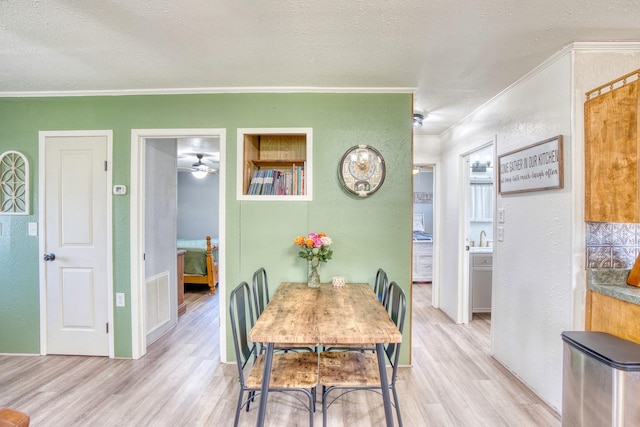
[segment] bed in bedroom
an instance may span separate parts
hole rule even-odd
[[[215,294],[215,287],[218,281],[217,275],[218,269],[217,261],[218,243],[218,239],[214,239],[207,235],[205,239],[189,239],[177,238],[177,249],[186,251],[184,255],[184,284],[204,284],[208,285],[211,295]]]

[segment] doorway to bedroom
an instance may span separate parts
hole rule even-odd
[[[178,284],[178,239],[206,242],[205,237],[210,236],[216,247],[217,269],[216,281],[222,284],[224,250],[224,164],[219,160],[224,158],[226,135],[225,129],[152,129],[148,130],[132,130],[131,231],[131,278],[132,352],[134,359],[144,355],[148,346],[177,324],[179,311],[184,312],[186,306],[179,307],[180,294]],[[220,285],[218,298],[224,298],[224,291]],[[221,351],[225,351],[225,347],[221,341]],[[197,283],[208,284],[206,280]],[[222,318],[219,325],[225,325]]]

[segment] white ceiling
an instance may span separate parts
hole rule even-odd
[[[0,96],[53,95],[68,93],[177,93],[238,91],[319,90],[409,91],[414,93],[414,110],[428,115],[419,133],[437,136],[571,42],[579,41],[611,41],[640,40],[640,0],[427,0],[271,0],[126,0],[96,1],[74,0],[0,0]]]
[[[177,138],[177,166],[179,172],[188,172],[194,169],[194,164],[198,162],[198,155],[202,155],[201,162],[205,164],[211,171],[218,171],[220,166],[220,142],[218,137],[211,137],[207,138]]]

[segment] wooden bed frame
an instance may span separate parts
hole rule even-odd
[[[207,284],[209,287],[211,296],[215,294],[215,287],[218,281],[218,265],[212,254],[213,248],[217,248],[217,245],[211,246],[211,236],[206,236],[206,253],[207,275],[200,275],[184,274],[184,284]]]

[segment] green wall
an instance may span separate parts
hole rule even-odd
[[[113,133],[113,183],[130,185],[131,129],[176,128],[227,128],[226,175],[226,285],[229,289],[242,280],[250,281],[254,270],[262,266],[267,269],[272,289],[283,280],[305,280],[306,264],[297,255],[292,240],[296,235],[314,231],[324,231],[334,239],[334,257],[319,270],[324,281],[335,275],[345,276],[348,280],[372,282],[377,268],[381,267],[410,294],[411,258],[411,94],[210,94],[206,95],[169,95],[90,97],[20,98],[0,98],[0,152],[16,150],[24,153],[30,161],[31,216],[0,216],[3,231],[0,240],[0,353],[39,353],[39,268],[38,237],[27,237],[27,224],[38,220],[38,130],[112,129]],[[313,127],[313,200],[306,202],[261,202],[236,200],[236,132],[238,127]],[[381,189],[369,198],[358,199],[341,190],[337,175],[337,165],[345,149],[357,144],[371,144],[381,152],[387,164],[387,177]],[[129,226],[129,195],[113,198],[114,292],[124,292],[130,301]],[[116,357],[131,357],[131,320],[129,307],[114,309]],[[404,364],[408,362],[410,327],[407,323],[403,353]]]

